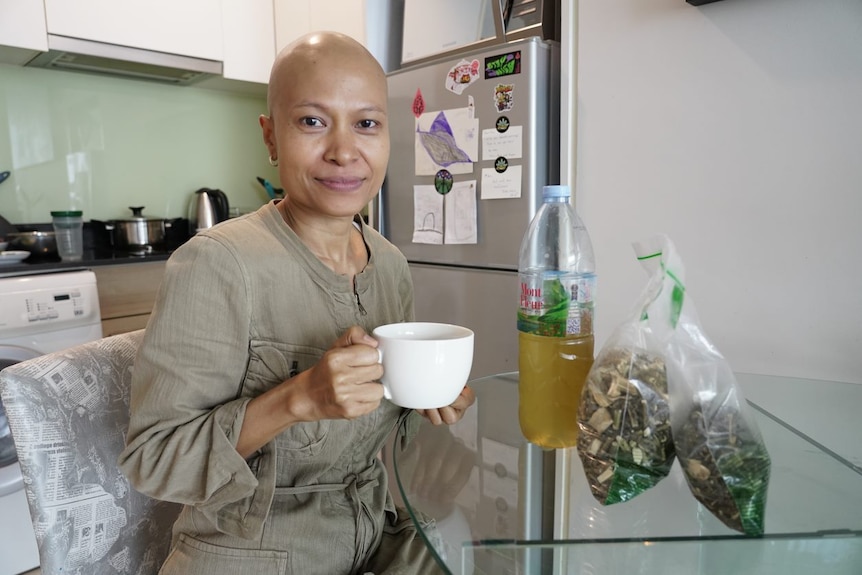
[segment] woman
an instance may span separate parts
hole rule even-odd
[[[283,50],[274,62],[268,93],[269,115],[259,119],[271,162],[277,163],[286,199],[269,203],[256,212],[199,233],[173,254],[134,369],[130,430],[120,464],[135,488],[153,497],[186,504],[175,525],[172,550],[161,572],[166,575],[299,573],[436,572],[407,518],[398,517],[388,493],[385,471],[376,456],[387,436],[409,412],[383,400],[376,341],[368,335],[375,326],[413,319],[413,296],[410,275],[404,255],[355,215],[379,192],[389,157],[386,81],[382,68],[362,46],[342,34],[320,33],[305,36]],[[451,406],[421,413],[435,423],[455,423],[475,398],[467,387]]]

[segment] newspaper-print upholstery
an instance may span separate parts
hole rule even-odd
[[[129,574],[134,575],[156,574],[169,549],[172,525],[180,509],[179,505],[155,501],[133,490],[117,466],[117,459],[123,447],[128,426],[131,370],[144,330],[140,330],[87,343],[12,365],[0,371],[0,397],[5,408],[21,467],[44,575],[64,574],[97,575]]]

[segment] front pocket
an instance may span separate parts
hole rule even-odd
[[[287,572],[288,552],[250,549],[240,549],[218,546],[194,538],[186,534],[181,534],[176,547],[172,550],[158,575],[208,575],[221,573],[237,575],[282,575]]]
[[[310,368],[318,362],[325,351],[314,347],[259,340],[252,340],[250,347],[250,361],[243,387],[243,396],[254,397]],[[277,457],[286,461],[314,457],[320,453],[331,425],[330,419],[315,422],[297,423],[276,437]]]
[[[331,425],[331,420],[322,420],[314,422],[296,423],[276,437],[277,457],[288,465],[291,459],[305,458],[317,456],[323,447]]]
[[[310,346],[294,345],[270,341],[254,340],[250,343],[249,356],[249,362],[243,387],[242,395],[252,397],[256,396],[286,380],[310,368],[318,362],[325,351]]]

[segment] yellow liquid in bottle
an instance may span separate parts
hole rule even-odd
[[[519,419],[522,433],[530,442],[546,448],[563,448],[576,446],[578,431],[577,413],[582,389],[594,360],[594,335],[580,336],[551,337],[519,332]]]

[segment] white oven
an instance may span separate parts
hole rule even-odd
[[[90,271],[72,271],[0,278],[0,369],[25,360],[102,337],[99,302],[95,274]],[[5,415],[0,401],[0,558],[0,575],[16,575],[38,567],[39,559],[27,502],[23,489],[23,481]]]

